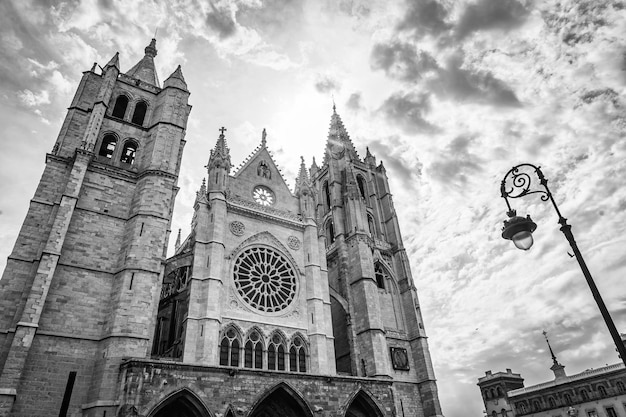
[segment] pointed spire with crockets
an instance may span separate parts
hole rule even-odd
[[[366,147],[366,155],[364,159],[364,162],[371,167],[374,168],[376,167],[376,159],[370,152],[369,147]]]
[[[232,166],[230,156],[230,151],[226,143],[224,132],[228,130],[224,127],[219,128],[220,134],[214,149],[211,152],[208,164],[207,165],[207,169],[211,170],[213,168],[225,168],[228,173]]]
[[[336,111],[336,107],[333,103],[333,114],[331,115],[331,119],[328,136],[327,145],[327,150],[337,157],[343,155],[344,151],[348,153],[349,158],[353,160],[360,160],[354,146],[340,117]],[[324,160],[324,164],[326,164],[328,159],[328,153],[327,151]]]
[[[159,87],[159,82],[154,62],[154,58],[157,54],[156,43],[156,39],[153,38],[148,46],[144,50],[145,54],[143,58],[125,74],[129,76],[152,85]]]
[[[177,251],[181,244],[181,229],[179,228],[176,241],[175,244],[175,251],[176,249]]]
[[[304,161],[304,157],[301,156],[301,163],[300,167],[296,181],[295,191],[296,195],[299,195],[301,191],[305,188],[310,188],[311,184],[310,181],[309,174]]]

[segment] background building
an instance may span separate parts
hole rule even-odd
[[[187,122],[189,93],[180,66],[160,85],[152,60],[158,53],[153,39],[141,60],[126,73],[121,73],[117,53],[99,74],[95,67],[85,72],[55,144],[0,283],[0,416],[46,416],[59,411],[61,415],[225,416],[401,416],[431,417],[442,415],[419,304],[383,164],[367,151],[365,158],[358,155],[338,114],[333,110],[323,163],[307,168],[302,160],[294,193],[288,188],[268,149],[264,130],[259,144],[238,169],[233,169],[224,127],[208,160],[207,175],[196,195],[190,235],[177,243],[175,256],[165,259]]]
[[[583,417],[609,417],[626,416],[626,371],[623,362],[595,369],[590,369],[568,377],[550,347],[553,363],[551,368],[556,379],[524,388],[522,376],[513,373],[508,368],[506,373],[487,371],[484,377],[479,378],[478,386],[480,387],[486,412],[488,417],[509,416],[554,417],[578,416]]]

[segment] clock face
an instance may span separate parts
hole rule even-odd
[[[253,191],[253,198],[255,201],[257,203],[264,206],[271,206],[274,202],[274,194],[269,188],[261,186],[256,186]]]

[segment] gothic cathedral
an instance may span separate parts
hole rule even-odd
[[[419,304],[383,164],[368,152],[361,160],[334,107],[322,163],[306,167],[302,159],[294,191],[290,190],[270,154],[264,130],[259,145],[236,170],[232,165],[224,127],[208,159],[207,175],[197,193],[190,234],[182,242],[179,234],[174,255],[165,259],[189,112],[189,94],[180,66],[160,85],[154,65],[157,50],[154,38],[139,63],[121,74],[117,53],[98,73],[95,66],[84,73],[44,171],[0,283],[0,416],[40,416],[253,417],[436,417],[442,415]]]

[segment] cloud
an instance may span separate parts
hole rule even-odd
[[[11,32],[0,34],[0,41],[4,46],[10,50],[14,51],[18,51],[22,49],[23,45],[22,41],[16,36],[14,32],[10,31]]]
[[[373,47],[370,59],[370,67],[375,70],[380,69],[384,70],[389,77],[403,81],[414,82],[422,78],[423,74],[437,70],[439,67],[436,61],[431,55],[424,51],[418,51],[413,44],[396,41],[388,43],[381,43],[377,44]]]
[[[230,7],[226,7],[222,5],[216,6],[212,1],[210,4],[211,10],[206,17],[206,24],[217,33],[220,39],[224,39],[233,35],[237,31],[237,26],[234,17],[234,12]]]
[[[346,107],[351,110],[356,111],[363,109],[362,100],[362,95],[360,92],[356,92],[352,94],[351,94],[346,103]]]
[[[340,0],[337,5],[339,10],[349,16],[359,18],[365,18],[369,16],[371,12],[371,8],[367,3],[367,1],[344,0]],[[329,3],[334,3],[333,1]]]
[[[440,70],[437,77],[428,81],[428,85],[434,94],[446,98],[499,106],[518,107],[521,105],[514,92],[502,81],[497,78],[490,72],[482,70],[473,70],[462,68],[464,58],[462,52],[458,52],[449,58],[444,68]]]
[[[400,180],[408,190],[414,188],[414,184],[412,181],[413,175],[421,175],[422,164],[417,157],[407,151],[407,146],[398,135],[393,135],[382,139],[378,139],[369,141],[369,147],[374,155],[385,167],[391,171],[390,175],[396,180]],[[412,161],[404,160],[408,156]]]
[[[444,151],[439,153],[437,159],[427,168],[427,172],[437,181],[449,184],[455,184],[459,186],[463,186],[468,182],[468,178],[482,170],[481,165],[481,159],[469,151],[470,146],[475,138],[467,135],[461,135],[452,140],[445,148]]]
[[[322,93],[326,93],[340,90],[340,86],[339,82],[335,80],[331,77],[327,75],[319,75],[315,83],[315,87],[318,92]]]
[[[287,30],[290,34],[302,27],[304,0],[265,0],[262,2],[253,2],[240,4],[236,13],[236,18],[238,23],[244,26],[254,28],[268,37],[275,38],[283,38]]]
[[[444,6],[436,0],[413,0],[407,2],[408,8],[404,17],[397,26],[398,31],[406,31],[413,32],[419,38],[428,35],[436,37],[449,30],[450,24],[446,22],[448,16],[448,12]]]
[[[407,93],[397,92],[385,100],[379,110],[389,121],[399,124],[407,133],[428,132],[433,132],[439,130],[430,123],[424,118],[424,114],[428,112],[430,108],[430,96],[425,93]]]
[[[44,90],[38,93],[35,93],[30,90],[26,89],[17,93],[18,98],[25,106],[30,107],[35,107],[44,104],[49,104],[50,100],[48,91]]]
[[[455,28],[455,34],[457,39],[461,39],[472,33],[480,30],[503,29],[508,31],[517,27],[523,24],[528,16],[530,11],[516,0],[479,0],[478,2],[468,4],[458,21]]]

